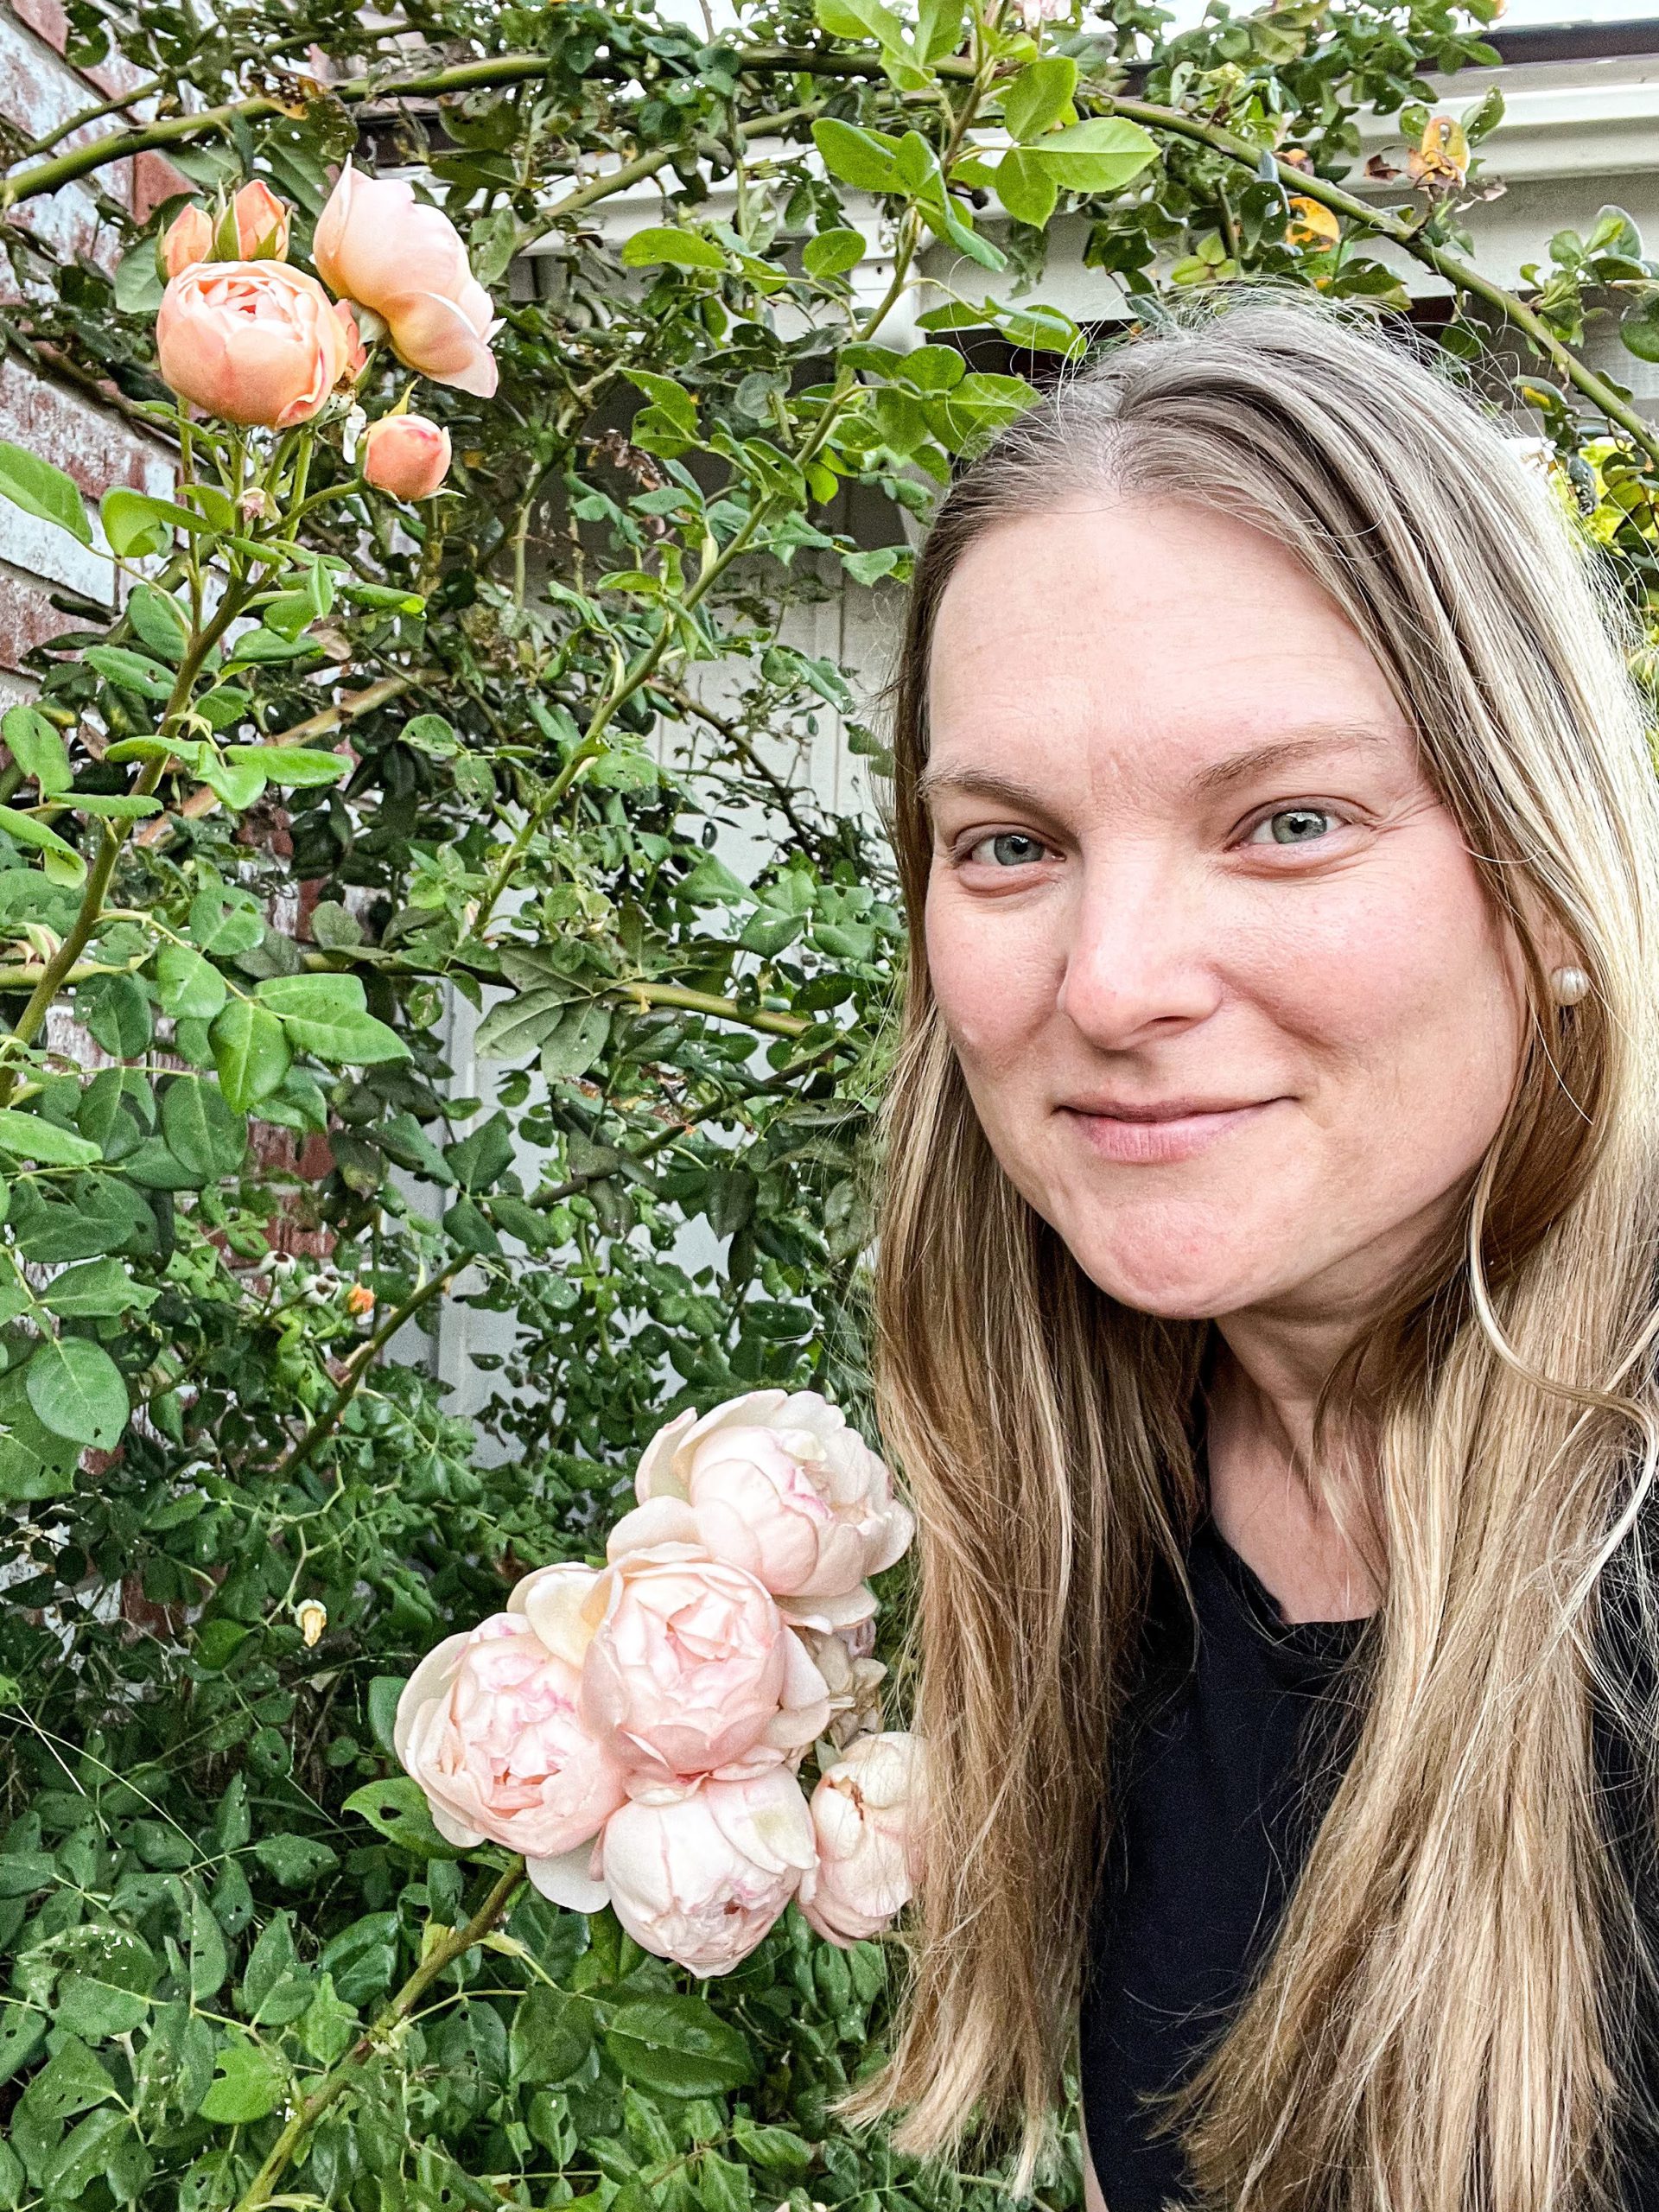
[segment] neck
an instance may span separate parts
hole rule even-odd
[[[1279,1600],[1287,1621],[1363,1617],[1380,1605],[1384,1576],[1362,1474],[1364,1439],[1351,1429],[1335,1440],[1339,1465],[1316,1464],[1313,1449],[1313,1411],[1319,1389],[1351,1338],[1327,1319],[1305,1327],[1254,1328],[1242,1319],[1217,1324],[1220,1344],[1205,1401],[1211,1507],[1218,1532]]]

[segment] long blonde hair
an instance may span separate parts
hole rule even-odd
[[[907,1006],[888,1105],[877,1271],[877,1389],[881,1430],[919,1509],[916,1723],[929,1745],[933,1820],[893,2053],[839,2107],[854,2120],[899,2112],[896,2146],[925,2154],[1011,2128],[1018,2196],[1051,2154],[1104,1834],[1107,1763],[1155,1560],[1178,1576],[1198,1507],[1192,1408],[1210,1324],[1149,1318],[1102,1294],[1001,1173],[974,1114],[931,989],[921,925],[931,840],[917,779],[927,755],[926,672],[939,601],[963,549],[1001,522],[1089,489],[1193,500],[1249,521],[1304,563],[1365,639],[1420,739],[1423,760],[1526,963],[1529,1030],[1510,1109],[1452,1230],[1325,1387],[1315,1438],[1337,1435],[1360,1407],[1388,1589],[1360,1648],[1356,1742],[1275,1942],[1235,2023],[1177,2109],[1200,2202],[1232,2212],[1560,2212],[1613,2202],[1612,2145],[1647,1963],[1636,1912],[1596,1818],[1592,1700],[1606,1697],[1644,1755],[1655,1735],[1648,1672],[1608,1666],[1599,1632],[1617,1586],[1644,1656],[1657,1644],[1642,1508],[1659,1459],[1654,1347],[1659,1221],[1659,801],[1629,656],[1640,637],[1612,575],[1545,478],[1452,372],[1332,302],[1247,286],[1135,332],[1062,382],[965,469],[942,504],[918,559],[894,685],[893,827],[911,922]],[[1554,1005],[1536,939],[1540,914],[1564,929],[1592,984],[1581,1005]]]

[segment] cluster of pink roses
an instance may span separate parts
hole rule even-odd
[[[876,1601],[867,1580],[901,1556],[914,1529],[885,1465],[821,1395],[770,1389],[736,1398],[702,1418],[683,1414],[656,1435],[636,1472],[637,1504],[611,1530],[603,1570],[563,1563],[532,1572],[512,1592],[506,1610],[429,1654],[402,1692],[394,1727],[397,1757],[426,1794],[437,1828],[458,1847],[491,1840],[524,1854],[535,1886],[563,1905],[594,1911],[608,1903],[640,1946],[706,1977],[728,1972],[755,1948],[794,1896],[817,1931],[842,1947],[879,1931],[908,1899],[919,1869],[925,1791],[919,1745],[906,1732],[882,1730],[874,1688],[884,1670],[870,1656]],[[820,1777],[808,1799],[798,1770],[815,1739]]]
[[[432,379],[486,398],[497,390],[497,367],[489,343],[497,327],[488,295],[473,275],[462,238],[441,211],[416,201],[410,182],[363,177],[347,162],[318,221],[312,250],[319,277],[287,264],[291,212],[260,179],[245,185],[216,219],[194,204],[178,214],[157,248],[167,280],[156,330],[161,375],[179,396],[223,421],[284,430],[313,419],[336,392],[351,393],[366,365],[365,338],[384,335],[400,361]],[[368,426],[361,465],[366,481],[405,499],[428,498],[441,486],[451,460],[449,433],[428,418],[397,409]]]

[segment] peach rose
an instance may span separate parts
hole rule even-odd
[[[238,256],[244,260],[286,259],[289,249],[290,208],[275,194],[263,179],[257,178],[241,187],[231,200],[231,211],[235,223]]]
[[[499,1613],[469,1632],[445,1639],[420,1664],[398,1698],[393,1741],[399,1761],[425,1792],[439,1833],[456,1846],[474,1846],[487,1838],[536,1860],[557,1857],[591,1838],[626,1797],[623,1765],[587,1729],[579,1717],[576,1671],[543,1645],[523,1615]]]
[[[346,363],[350,340],[338,309],[315,279],[281,261],[200,262],[183,270],[165,289],[156,329],[161,376],[178,395],[224,421],[286,429],[315,416],[327,402]]]
[[[823,1774],[812,1794],[810,1808],[816,1841],[816,1865],[803,1878],[798,1899],[806,1918],[819,1934],[843,1948],[880,1932],[910,1898],[920,1869],[925,1772],[919,1739],[904,1732],[888,1732],[856,1738]]]
[[[407,501],[431,497],[443,483],[452,459],[449,431],[423,416],[407,413],[384,416],[368,425],[360,467],[368,484]]]
[[[509,1599],[509,1609],[524,1613],[541,1641],[582,1672],[581,1710],[585,1724],[638,1773],[662,1782],[711,1771],[727,1779],[796,1758],[827,1724],[830,1710],[824,1681],[762,1585],[747,1573],[690,1546],[667,1544],[627,1554],[585,1585],[575,1579],[588,1571],[557,1566],[527,1576]]]
[[[488,343],[497,326],[488,294],[472,275],[464,242],[442,212],[417,201],[410,181],[365,177],[346,162],[317,224],[313,249],[316,268],[327,285],[384,319],[394,350],[404,364],[440,382],[487,398],[497,390],[498,370]]]
[[[772,1928],[814,1864],[813,1831],[805,1798],[792,1774],[775,1768],[746,1780],[707,1780],[674,1796],[632,1801],[610,1818],[595,1849],[610,1903],[622,1925],[644,1948],[705,1978],[727,1974],[754,1949]]]
[[[889,1470],[847,1423],[843,1414],[817,1393],[769,1389],[739,1396],[700,1418],[685,1412],[658,1432],[642,1457],[634,1486],[640,1503],[616,1523],[607,1552],[613,1560],[638,1548],[668,1542],[693,1542],[750,1572],[782,1601],[785,1615],[800,1624],[829,1630],[851,1625],[874,1611],[874,1597],[861,1585],[900,1557],[913,1535],[913,1516],[893,1496]]]
[[[167,279],[172,279],[188,268],[209,258],[213,245],[213,226],[206,212],[193,204],[182,209],[162,236],[161,257]]]

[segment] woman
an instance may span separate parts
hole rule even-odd
[[[1624,655],[1637,634],[1545,475],[1446,374],[1333,305],[1269,288],[1135,335],[1046,399],[962,475],[920,553],[895,696],[895,833],[913,935],[906,1033],[891,1096],[877,1332],[882,1424],[920,1510],[919,1712],[935,1791],[913,1986],[892,2061],[844,2105],[855,2118],[905,2107],[900,2148],[949,2147],[972,2115],[1020,2123],[1020,2193],[1039,2170],[1078,2010],[1091,2204],[1286,2212],[1538,2212],[1659,2203],[1659,2168],[1640,2136],[1654,1643],[1641,1510],[1656,1465],[1655,1253],[1659,1242],[1659,798]]]

